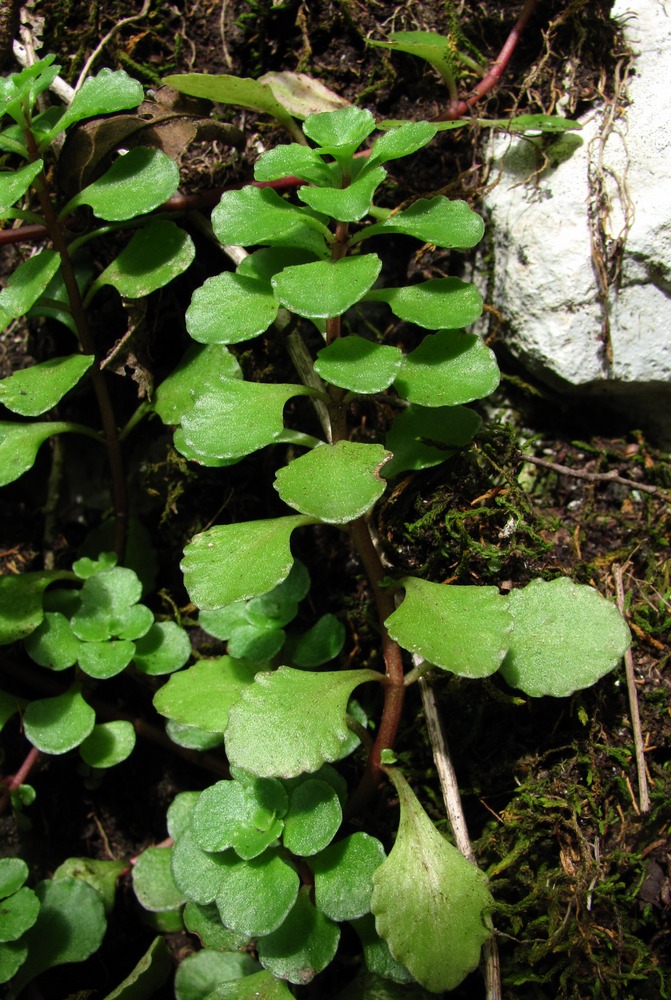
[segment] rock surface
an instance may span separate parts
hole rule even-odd
[[[669,136],[669,106],[664,87],[671,74],[671,2],[664,0],[616,0],[611,14],[621,22],[634,61],[619,65],[625,85],[619,98],[583,119],[583,131],[558,138],[500,137],[493,139],[491,180],[499,179],[484,201],[492,236],[488,252],[488,300],[503,314],[506,346],[535,374],[556,388],[607,399],[667,442],[671,439],[671,140]]]

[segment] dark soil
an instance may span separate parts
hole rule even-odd
[[[640,814],[624,668],[569,700],[516,700],[501,681],[476,686],[442,676],[435,682],[478,858],[492,879],[505,996],[518,1000],[649,999],[669,995],[671,886],[671,716],[669,705],[671,638],[669,506],[671,463],[638,429],[558,399],[501,355],[504,380],[473,448],[433,470],[400,478],[374,514],[380,543],[395,572],[511,588],[538,576],[551,579],[564,573],[614,599],[616,566],[623,572],[651,795],[651,810]],[[418,119],[438,115],[447,101],[444,87],[427,65],[365,44],[395,29],[447,30],[449,4],[346,0],[246,0],[178,5],[158,1],[142,16],[120,28],[105,45],[95,66],[123,67],[150,88],[175,72],[231,73],[254,77],[272,70],[300,70],[381,117]],[[151,683],[122,675],[101,692],[112,713],[119,705],[142,722],[144,735],[131,758],[89,788],[73,756],[41,758],[30,779],[38,798],[22,815],[0,817],[0,853],[28,858],[35,878],[47,877],[68,856],[129,859],[166,837],[165,811],[178,791],[203,788],[215,778],[206,758],[176,755],[151,704]],[[263,451],[222,472],[191,467],[172,449],[170,436],[154,420],[130,437],[127,448],[134,508],[156,552],[156,583],[149,602],[156,613],[191,612],[178,567],[184,542],[213,521],[272,516],[280,510],[272,484],[272,460]],[[607,92],[621,44],[605,0],[547,0],[535,11],[499,89],[477,107],[477,115],[501,117],[517,111],[552,112],[558,98],[568,92],[568,113],[578,115]],[[105,474],[92,449],[66,440],[54,517],[45,488],[51,462],[46,447],[33,470],[0,494],[0,567],[5,574],[40,569],[46,557],[66,568],[110,508]],[[171,368],[188,343],[183,318],[192,290],[222,265],[202,238],[198,262],[188,274],[129,315],[136,332],[113,385],[120,425]],[[128,876],[123,877],[104,947],[91,961],[39,977],[32,996],[42,1000],[106,997],[142,956],[155,932],[135,900]],[[324,529],[301,554],[317,582],[311,598],[316,609],[337,611],[349,628],[345,655],[373,665],[377,654],[367,591],[355,561],[340,552],[337,534]],[[476,205],[483,182],[479,128],[441,135],[426,154],[393,167],[390,205],[441,191]],[[43,0],[43,52],[56,52],[64,77],[73,83],[91,51],[120,19],[138,14],[140,3]],[[248,180],[256,154],[281,136],[268,120],[234,112],[226,116],[246,133],[246,150],[201,145],[184,156],[182,190],[187,194]],[[447,826],[427,739],[416,723],[422,706],[411,702],[397,750],[438,825]],[[497,56],[522,3],[456,3],[464,35],[489,63]],[[55,353],[49,323],[12,326],[0,338],[0,376]],[[26,698],[49,692],[42,675],[18,646],[2,653],[2,687]],[[461,265],[454,255],[412,251],[400,241],[394,263],[400,276],[456,272]],[[111,296],[96,316],[103,356],[123,333],[129,318]],[[5,775],[15,772],[27,751],[18,723],[3,732]],[[272,370],[278,381],[292,380],[285,356],[270,348],[266,356],[241,354],[242,364]],[[333,996],[350,975],[344,962],[319,987],[296,995]],[[168,934],[176,963],[199,945],[195,936]],[[383,838],[393,829],[395,810],[383,799],[374,817]],[[65,405],[82,422],[96,419],[89,399],[76,397]],[[481,980],[474,974],[452,997],[484,997]],[[360,432],[386,416],[367,403],[360,410]],[[0,260],[3,276],[11,271],[22,248],[11,247]],[[564,469],[525,464],[525,452]],[[625,484],[603,477],[616,468]],[[398,329],[399,343],[414,331]]]

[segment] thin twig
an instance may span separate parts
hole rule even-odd
[[[101,40],[86,61],[80,74],[74,89],[76,92],[83,85],[93,64],[107,44],[120,28],[130,23],[137,21],[146,15],[151,4],[151,0],[145,0],[142,8],[140,12],[134,15],[124,18],[116,23]]]
[[[634,671],[633,656],[629,647],[624,655],[626,678],[635,751],[639,793],[639,806],[642,813],[649,812],[650,804],[641,725]],[[625,611],[625,601],[622,570],[620,564],[614,564],[613,569],[615,580],[618,609],[624,617]]]
[[[666,492],[660,488],[621,476],[617,470],[611,470],[605,473],[595,473],[568,467],[537,457],[524,454],[523,461],[572,477],[594,482],[615,482],[652,495],[658,495],[664,498],[670,498]]]
[[[419,683],[427,725],[428,732],[446,810],[457,848],[467,860],[477,866],[477,860],[471,844],[456,775],[443,730],[434,693],[429,680],[426,676],[420,676]],[[492,930],[492,934],[483,947],[483,972],[486,990],[486,1000],[502,1000],[502,993],[498,947],[491,917],[485,916],[487,926]],[[413,654],[414,669],[422,668],[424,662],[421,657]]]

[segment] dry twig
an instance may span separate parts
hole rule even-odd
[[[642,733],[634,672],[633,657],[630,648],[625,652],[624,658],[630,713],[634,742],[639,792],[639,806],[642,813],[649,812],[650,806]],[[625,611],[625,603],[622,570],[621,565],[615,564],[613,568],[615,578],[617,601],[619,611],[624,617]]]

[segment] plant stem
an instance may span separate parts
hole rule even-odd
[[[643,740],[635,678],[633,658],[630,647],[624,653],[624,658],[630,713],[634,742],[639,794],[639,805],[641,813],[649,812],[650,805]],[[618,610],[622,616],[626,618],[624,587],[623,583],[622,568],[619,564],[615,564],[613,568],[615,579]]]
[[[110,396],[105,378],[96,362],[89,371],[100,414],[111,473],[111,485],[114,514],[114,546],[119,562],[124,562],[128,525],[128,502],[123,464],[117,428]],[[94,339],[91,333],[76,278],[68,246],[49,194],[48,182],[43,171],[35,179],[35,185],[51,242],[54,248],[60,255],[60,267],[82,351],[97,357]],[[34,162],[40,158],[34,138],[29,128],[24,133],[30,161]]]

